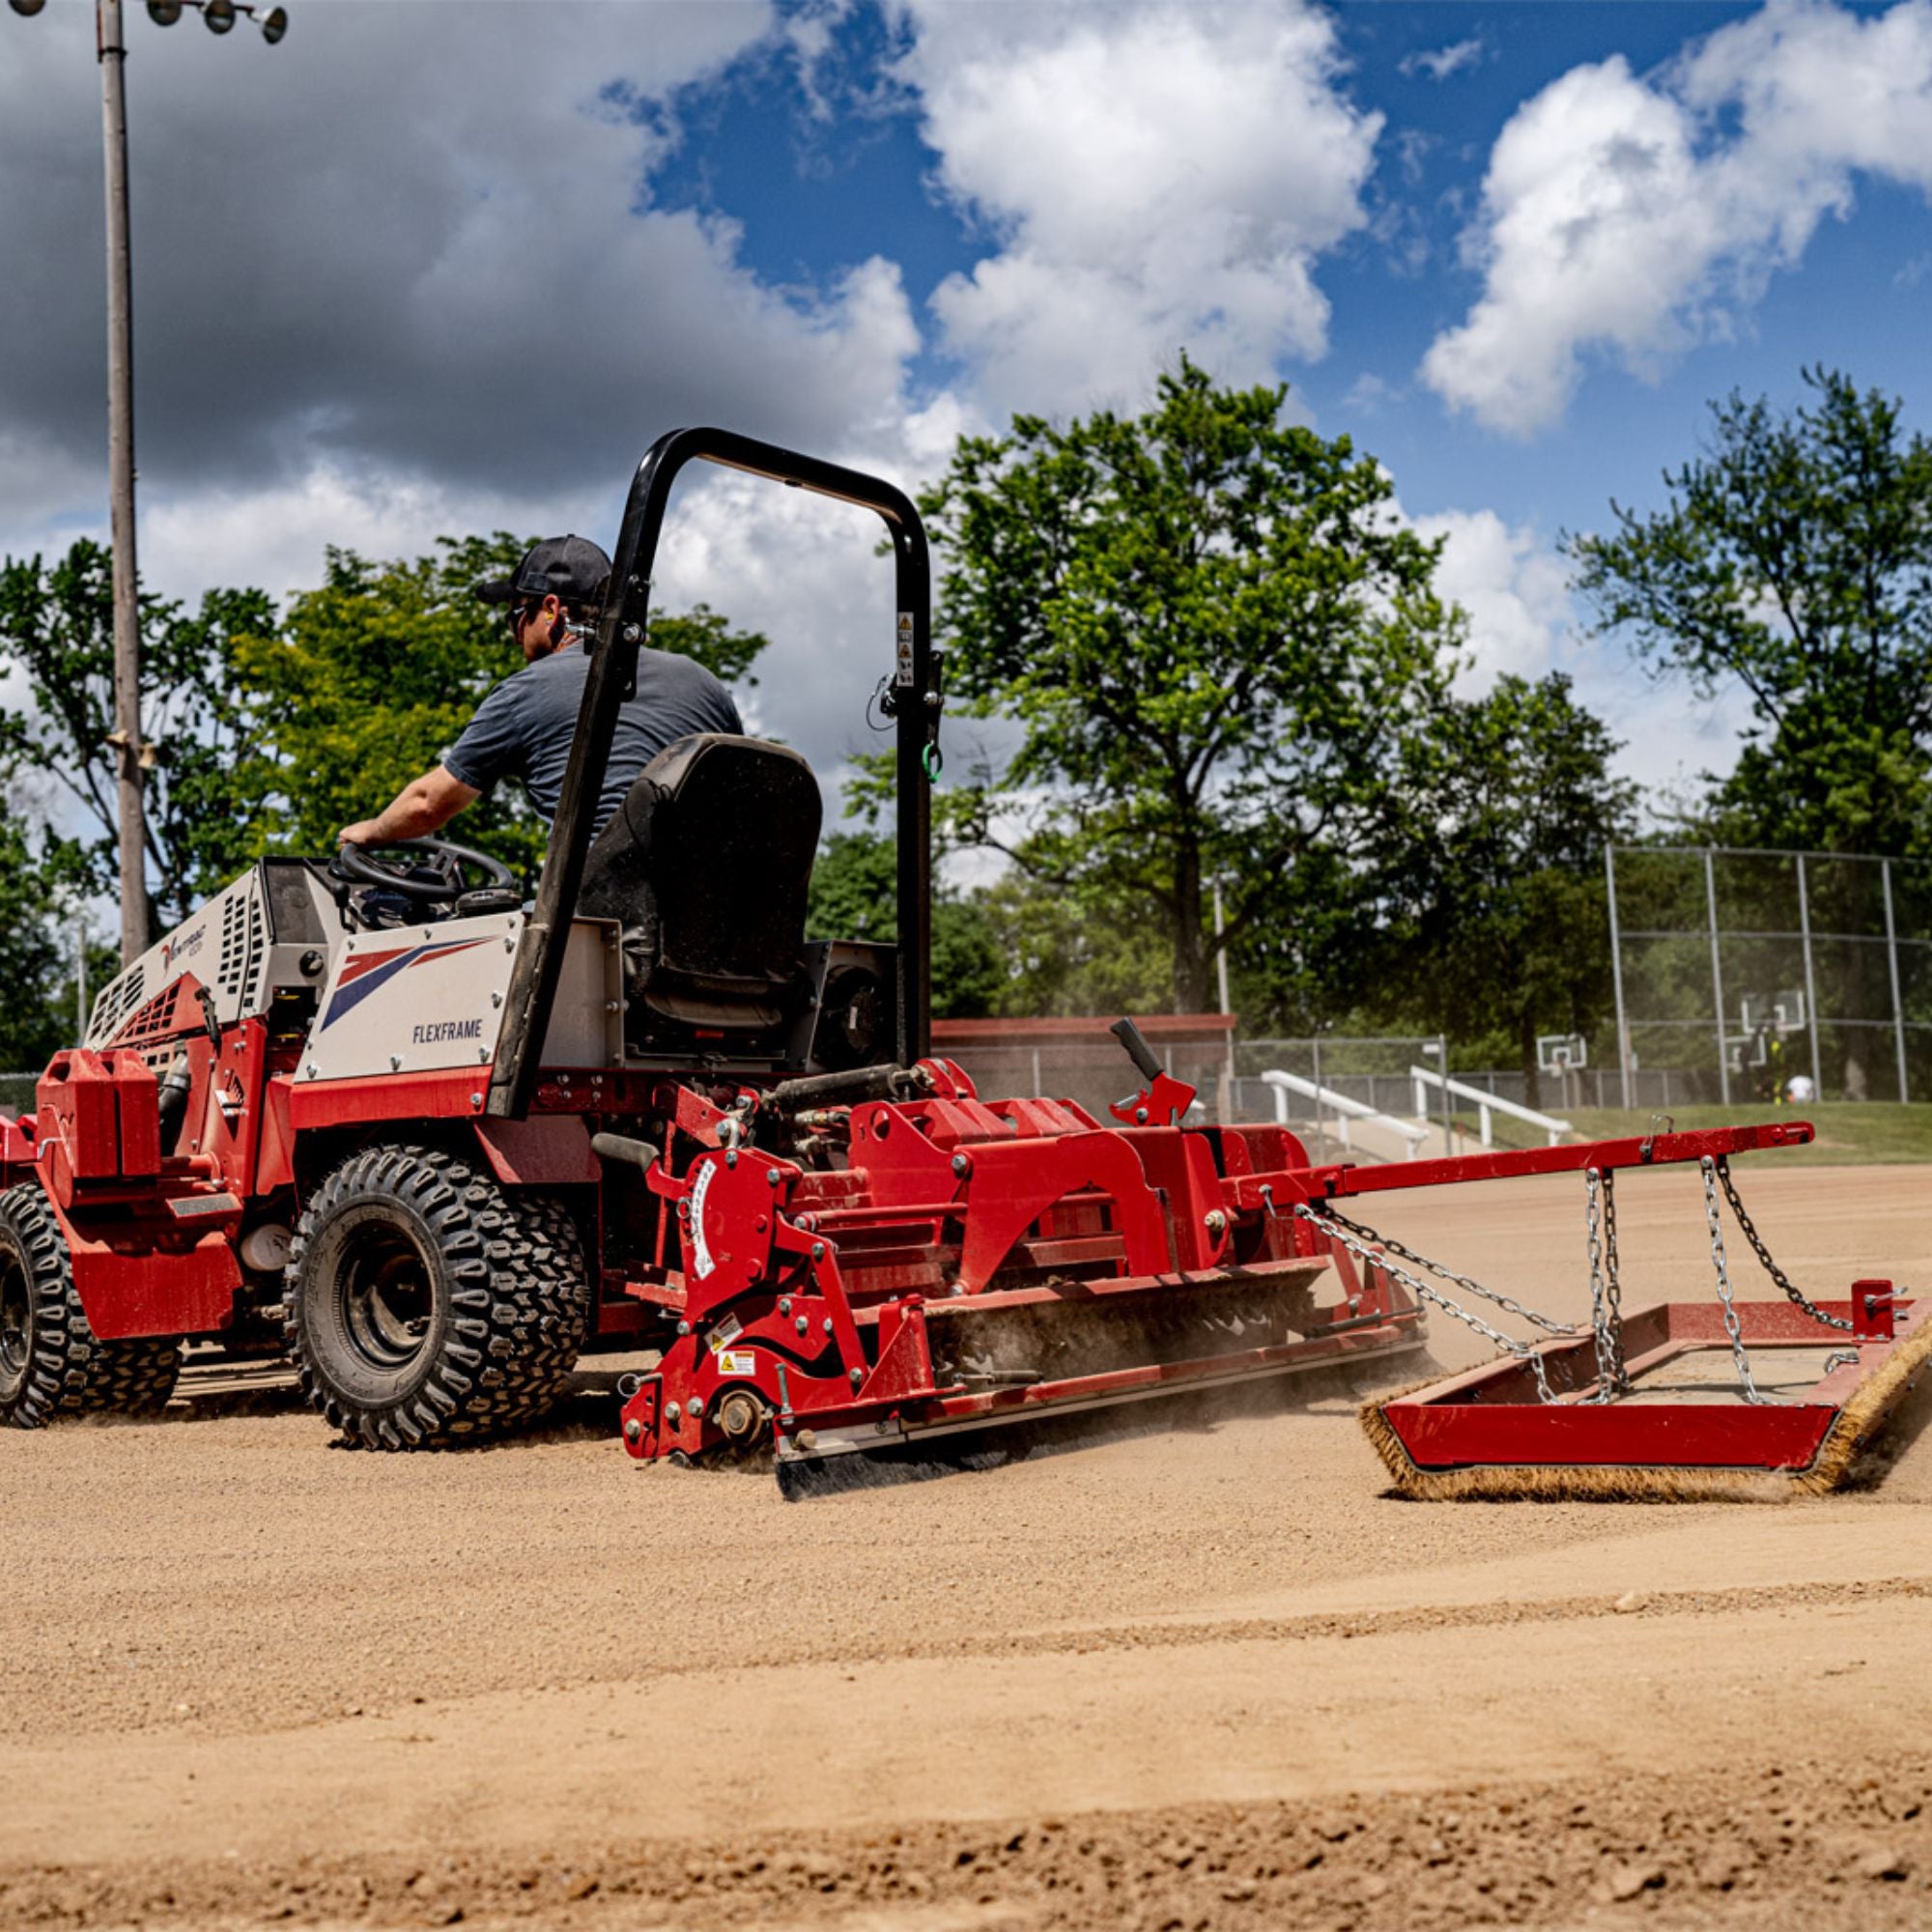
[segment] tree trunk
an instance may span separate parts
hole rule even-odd
[[[1175,921],[1173,976],[1175,1009],[1178,1013],[1200,1013],[1209,1010],[1208,996],[1210,957],[1203,923],[1202,881],[1199,849],[1190,841],[1182,841],[1176,853]]]
[[[1536,1045],[1536,1024],[1533,1018],[1526,1016],[1520,1021],[1520,1059],[1524,1084],[1524,1104],[1533,1111],[1542,1111],[1542,1101]]]

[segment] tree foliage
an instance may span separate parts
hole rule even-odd
[[[374,814],[405,784],[440,760],[490,688],[523,665],[499,609],[481,605],[471,593],[478,580],[507,574],[527,546],[508,533],[441,542],[433,555],[378,563],[331,547],[321,584],[293,598],[281,625],[241,640],[236,654],[245,703],[261,726],[252,753],[233,775],[252,858],[268,852],[327,853],[341,825]],[[506,785],[469,809],[452,835],[521,868],[541,856],[545,831],[516,788]]]
[[[1901,854],[1932,847],[1932,441],[1903,432],[1898,402],[1831,370],[1804,372],[1812,401],[1785,413],[1736,394],[1715,406],[1708,453],[1665,474],[1667,508],[1646,516],[1613,503],[1614,534],[1570,537],[1569,548],[1603,629],[1624,636],[1639,658],[1659,669],[1684,671],[1702,695],[1734,685],[1748,694],[1754,723],[1735,771],[1713,781],[1714,827],[1734,843]]]
[[[85,860],[77,845],[34,837],[28,825],[4,801],[0,801],[0,984],[7,992],[0,1004],[0,1070],[39,1070],[59,1047],[72,1043],[75,1023],[74,937],[68,922],[85,883]]]
[[[235,804],[230,772],[253,754],[253,722],[237,685],[237,640],[272,624],[272,606],[261,591],[221,589],[209,591],[193,616],[179,604],[145,595],[140,601],[143,736],[157,749],[146,786],[148,852],[157,920],[178,920],[231,869],[237,858]],[[51,567],[39,556],[0,563],[0,668],[20,674],[30,702],[0,714],[0,778],[38,774],[68,801],[67,816],[84,827],[76,845],[88,885],[109,891],[117,876],[116,753],[105,743],[114,726],[111,555],[102,546],[81,538]]]
[[[1374,981],[1379,990],[1436,1031],[1468,1044],[1486,1038],[1499,1055],[1514,1055],[1525,1078],[1529,1104],[1538,1105],[1536,1039],[1542,1033],[1592,1034],[1611,1005],[1604,847],[1634,831],[1636,793],[1610,770],[1617,745],[1598,720],[1575,702],[1568,677],[1555,672],[1535,683],[1507,674],[1482,698],[1447,701],[1432,728],[1406,741],[1401,755],[1402,807],[1378,878],[1385,895],[1382,939],[1374,955]]]
[[[808,937],[896,942],[896,853],[894,839],[870,831],[834,831],[819,849],[811,879],[807,927]],[[1008,977],[995,931],[977,899],[969,900],[941,888],[935,892],[932,912],[932,1012],[937,1018],[981,1017],[1009,1009],[1001,1004]]]
[[[247,815],[248,857],[265,851],[327,852],[341,825],[371,815],[451,746],[489,689],[525,667],[499,609],[477,602],[472,587],[482,579],[508,574],[527,547],[526,541],[501,531],[490,536],[441,540],[432,555],[378,563],[345,551],[329,550],[323,584],[295,598],[279,630],[240,640],[237,656],[244,704],[257,724],[253,754],[234,774],[235,791]],[[693,656],[728,683],[745,678],[767,640],[701,605],[682,615],[653,613],[651,645]],[[517,786],[505,784],[469,809],[450,835],[528,873],[541,863],[548,829]]]
[[[945,559],[935,638],[949,649],[947,678],[974,714],[1015,720],[1024,736],[1007,770],[951,797],[953,832],[1007,852],[1023,870],[1065,894],[1109,896],[1110,882],[1131,876],[1156,913],[1177,1006],[1194,1011],[1208,1004],[1215,944],[1202,914],[1208,882],[1218,872],[1234,882],[1227,929],[1236,938],[1261,914],[1275,879],[1318,850],[1358,842],[1385,794],[1388,751],[1442,693],[1461,625],[1432,588],[1437,550],[1396,524],[1387,475],[1350,444],[1282,420],[1285,388],[1221,389],[1185,358],[1139,418],[1101,412],[1065,426],[1018,415],[1009,438],[962,438],[945,478],[920,501]]]

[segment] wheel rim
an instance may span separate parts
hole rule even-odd
[[[31,1279],[22,1255],[10,1243],[0,1245],[0,1398],[12,1398],[23,1386],[31,1358],[32,1310]]]
[[[350,1232],[337,1279],[342,1327],[353,1350],[370,1367],[388,1375],[408,1370],[421,1358],[429,1346],[435,1323],[435,1294],[428,1259],[406,1231],[390,1223],[371,1221]]]

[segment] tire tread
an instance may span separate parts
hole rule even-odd
[[[542,1417],[561,1394],[581,1350],[589,1299],[588,1276],[574,1223],[561,1204],[507,1190],[460,1155],[433,1145],[383,1144],[352,1155],[329,1174],[311,1196],[298,1222],[287,1264],[285,1338],[303,1394],[346,1438],[359,1445],[402,1452],[506,1433]],[[418,1386],[389,1404],[364,1406],[346,1398],[317,1359],[300,1315],[304,1264],[318,1231],[343,1206],[374,1199],[396,1202],[427,1231],[444,1277],[449,1312],[435,1357]]]

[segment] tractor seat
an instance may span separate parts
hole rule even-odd
[[[776,1026],[810,995],[801,960],[809,886],[823,813],[819,787],[806,760],[796,751],[766,741],[724,733],[681,738],[656,755],[639,775],[587,854],[578,908],[586,916],[617,920],[624,928],[627,994],[668,1017],[704,1028],[759,1029]]]

